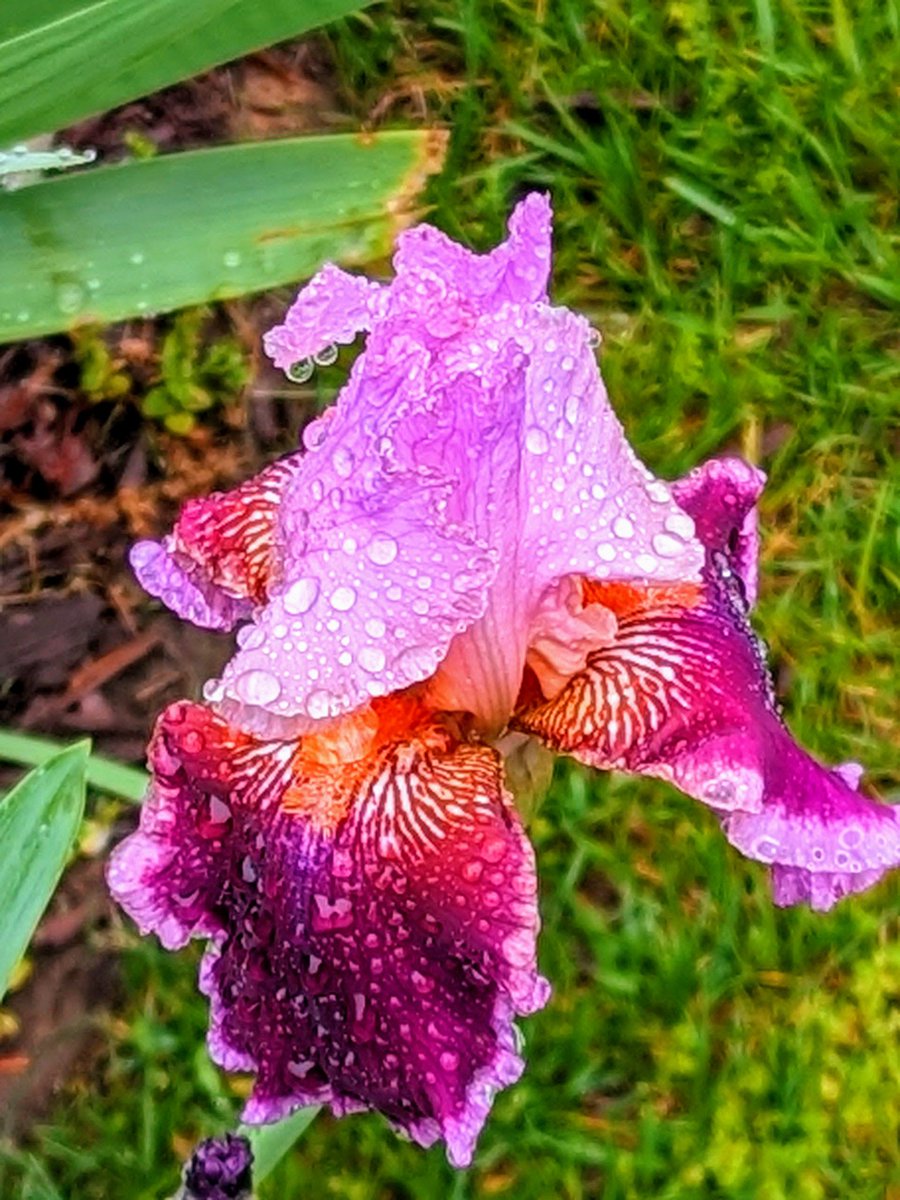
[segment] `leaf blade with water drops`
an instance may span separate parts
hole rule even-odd
[[[0,276],[0,342],[64,330],[80,323],[105,323],[262,290],[311,275],[326,259],[357,265],[386,254],[427,175],[440,166],[446,139],[433,131],[398,131],[369,135],[333,135],[228,146],[140,161],[46,181],[0,197],[0,242],[4,247],[4,270]]]
[[[361,8],[366,0],[268,0],[263,4],[248,4],[237,0],[105,0],[4,0],[0,29],[0,146],[65,127],[93,113],[104,111],[225,62],[303,33]]]
[[[82,741],[63,750],[25,776],[0,802],[0,999],[6,990],[13,970],[25,951],[33,932],[53,893],[79,829],[85,802],[85,773],[90,747],[89,741]]]

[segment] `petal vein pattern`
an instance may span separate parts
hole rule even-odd
[[[223,1067],[256,1072],[256,1083],[244,1114],[249,1121],[272,1121],[303,1104],[328,1102],[337,1114],[372,1107],[425,1146],[443,1137],[452,1163],[467,1165],[496,1090],[518,1079],[522,1066],[513,1019],[542,1007],[549,989],[535,969],[536,887],[532,852],[501,780],[499,758],[487,747],[459,743],[449,729],[433,719],[396,718],[388,703],[381,715],[302,743],[266,743],[234,730],[204,706],[174,705],[161,717],[151,753],[154,781],[139,830],[116,850],[109,873],[113,893],[144,931],[153,930],[172,948],[197,935],[212,939],[200,979],[211,1005],[210,1050]]]
[[[818,909],[828,909],[844,895],[867,888],[900,862],[900,822],[895,808],[874,802],[857,793],[847,769],[833,770],[818,763],[794,742],[778,714],[762,648],[747,622],[747,592],[755,588],[755,569],[747,549],[756,524],[748,519],[762,480],[750,487],[747,465],[725,461],[708,465],[675,487],[676,494],[703,531],[709,552],[702,586],[659,589],[596,583],[585,588],[585,600],[615,613],[618,628],[612,642],[590,653],[584,670],[576,673],[553,698],[528,699],[513,724],[593,766],[663,777],[717,811],[728,839],[745,855],[771,865],[776,903],[806,902]],[[737,500],[737,487],[747,485]]]

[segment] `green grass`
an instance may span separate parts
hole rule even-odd
[[[431,187],[434,221],[480,248],[497,239],[512,201],[529,186],[551,190],[557,211],[556,298],[589,313],[605,336],[601,360],[611,395],[638,450],[661,475],[676,475],[712,452],[740,449],[770,472],[763,504],[763,590],[756,623],[770,644],[792,729],[823,758],[862,760],[885,797],[898,785],[891,739],[899,649],[888,620],[897,601],[897,418],[900,400],[897,249],[900,11],[895,0],[703,3],[699,1],[433,3],[373,8],[330,34],[348,108],[362,121],[388,91],[398,96],[390,120],[411,122],[419,101],[453,128],[448,169]],[[772,909],[762,871],[726,847],[709,814],[660,784],[590,776],[561,763],[552,794],[535,822],[544,922],[541,964],[556,986],[551,1006],[525,1024],[530,1068],[522,1083],[499,1098],[472,1171],[453,1174],[437,1149],[426,1153],[398,1141],[376,1116],[318,1120],[262,1190],[262,1196],[397,1200],[648,1200],[894,1200],[900,1193],[900,888],[896,880],[826,916]],[[194,988],[195,955],[169,956],[122,928],[129,1006],[108,1028],[106,1056],[95,1076],[74,1086],[37,1134],[30,1161],[12,1154],[0,1168],[0,1196],[150,1199],[175,1189],[178,1162],[195,1138],[229,1123],[238,1087],[210,1067],[201,1044],[206,1016]]]

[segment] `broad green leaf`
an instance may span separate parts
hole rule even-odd
[[[253,1152],[253,1181],[256,1186],[271,1172],[280,1160],[291,1148],[312,1122],[320,1111],[320,1107],[315,1105],[299,1109],[276,1123],[270,1125],[256,1126],[241,1125],[237,1132],[249,1139]]]
[[[0,999],[6,990],[12,971],[25,951],[32,934],[54,891],[79,828],[85,802],[85,770],[91,743],[84,741],[66,749],[32,771],[11,791],[0,800]]]
[[[0,245],[3,249],[3,269],[0,273],[0,342],[62,330],[81,322],[108,322],[265,289],[309,276],[328,258],[355,265],[385,254],[427,173],[438,167],[446,141],[442,134],[420,131],[326,136],[237,145],[134,162],[50,180],[0,196]]]
[[[0,146],[59,129],[91,114],[101,112],[222,63],[299,34],[361,8],[367,0],[2,0],[0,7]]]

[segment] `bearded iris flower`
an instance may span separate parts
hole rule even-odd
[[[764,476],[736,458],[713,460],[672,485],[657,479],[638,461],[607,401],[587,320],[548,301],[550,207],[533,194],[514,210],[507,240],[487,256],[474,255],[425,224],[400,235],[389,286],[324,267],[264,342],[276,365],[303,376],[314,360],[364,331],[368,341],[334,407],[305,430],[304,447],[231,492],[191,501],[163,542],[137,544],[131,559],[144,588],[197,626],[238,631],[236,653],[200,703],[177,702],[160,717],[149,754],[154,779],[138,828],[115,852],[108,874],[114,895],[141,927],[175,949],[194,937],[209,939],[199,981],[211,1004],[210,1049],[223,1068],[256,1073],[244,1119],[272,1122],[300,1105],[328,1102],[337,1115],[372,1107],[423,1146],[443,1137],[451,1163],[467,1165],[496,1090],[514,1082],[523,1068],[515,1019],[542,1008],[550,989],[535,967],[538,919],[534,857],[512,797],[523,755],[536,743],[597,767],[662,777],[715,811],[732,845],[769,868],[776,903],[828,909],[839,897],[869,887],[900,860],[897,812],[858,793],[859,767],[820,765],[794,742],[779,716],[761,645],[748,624],[757,584],[756,504]]]

